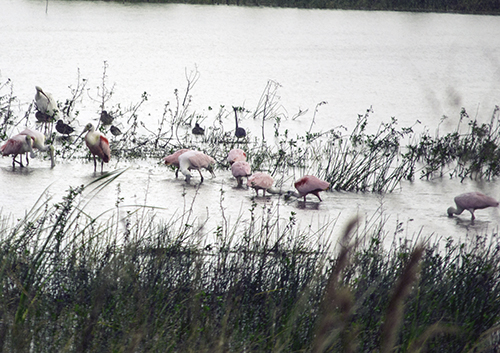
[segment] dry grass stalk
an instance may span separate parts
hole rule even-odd
[[[341,249],[335,265],[329,277],[322,302],[320,304],[321,309],[315,336],[312,347],[312,352],[325,352],[334,342],[337,335],[342,337],[343,352],[350,352],[354,350],[352,343],[352,339],[347,339],[352,335],[345,331],[347,324],[353,305],[352,295],[349,289],[345,287],[339,287],[339,279],[342,272],[349,262],[350,252],[354,246],[350,241],[350,235],[352,231],[358,223],[358,217],[349,222],[344,232],[341,242]]]

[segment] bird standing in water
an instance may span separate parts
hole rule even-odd
[[[456,196],[454,199],[457,208],[449,207],[447,211],[449,217],[451,217],[455,214],[457,215],[461,214],[464,210],[468,210],[471,214],[471,219],[473,222],[475,218],[474,211],[478,209],[482,209],[490,207],[495,207],[499,206],[499,202],[492,197],[483,194],[479,192],[469,192]]]
[[[5,144],[0,147],[0,151],[3,156],[13,155],[13,162],[12,164],[15,169],[15,163],[19,163],[20,167],[24,167],[22,163],[22,155],[26,153],[26,161],[27,165],[29,164],[28,153],[30,151],[30,157],[34,158],[35,156],[32,149],[32,145],[33,141],[31,136],[18,134],[14,136],[7,140]],[[21,155],[20,158],[20,162],[16,161],[17,155]]]
[[[272,177],[268,174],[263,172],[259,172],[252,174],[247,180],[247,185],[255,189],[257,195],[258,197],[258,192],[261,188],[263,191],[263,195],[265,198],[265,192],[272,187],[274,181]]]
[[[163,159],[166,165],[171,165],[175,167],[176,167],[175,176],[178,177],[179,167],[179,156],[184,153],[192,150],[188,149],[181,149],[179,150],[178,150],[172,154],[165,157]]]
[[[215,160],[211,157],[201,152],[197,151],[188,151],[182,154],[178,158],[180,172],[186,177],[185,181],[188,183],[190,182],[191,176],[190,170],[198,170],[201,178],[201,184],[204,180],[201,170],[202,168],[207,170],[215,177],[213,170],[213,165],[215,164]]]
[[[238,185],[238,187],[242,187],[243,183],[243,177],[244,177],[248,178],[251,174],[251,168],[250,164],[245,161],[236,161],[231,165],[231,169],[232,175],[236,178]]]
[[[94,162],[94,173],[96,172],[97,164],[96,160],[96,156],[101,159],[101,174],[103,171],[103,164],[109,162],[110,158],[110,151],[109,142],[107,138],[99,132],[95,130],[94,126],[89,122],[82,133],[87,132],[85,139],[86,144],[90,151],[93,156]]]
[[[238,108],[233,106],[233,109],[235,113],[235,122],[236,124],[235,135],[238,139],[246,136],[246,132],[245,129],[238,126],[238,118],[237,114]]]
[[[36,149],[41,152],[48,152],[51,162],[51,168],[55,167],[54,152],[54,146],[45,144],[45,135],[39,131],[33,129],[27,128],[21,132],[20,135],[26,135],[32,137],[32,147]]]
[[[306,201],[306,197],[308,194],[312,194],[316,196],[321,203],[322,200],[319,195],[319,192],[327,190],[330,186],[329,183],[316,177],[312,175],[306,175],[296,181],[294,184],[295,187],[299,193],[299,195],[293,195],[295,196],[304,198],[304,204]]]

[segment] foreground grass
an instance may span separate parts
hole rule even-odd
[[[233,352],[252,351],[267,352],[382,351],[415,352],[424,349],[431,352],[452,352],[495,351],[498,342],[494,339],[500,312],[500,255],[497,235],[481,236],[466,244],[457,244],[449,239],[441,250],[437,244],[417,244],[396,238],[390,250],[382,248],[384,219],[365,225],[354,219],[346,228],[334,250],[326,241],[327,228],[313,236],[296,229],[294,213],[285,218],[273,209],[252,207],[252,223],[229,228],[223,223],[216,230],[213,243],[201,245],[187,215],[165,223],[146,217],[143,209],[127,215],[122,226],[117,226],[114,215],[108,219],[89,219],[78,200],[80,195],[95,187],[95,193],[120,174],[113,174],[90,185],[69,190],[63,201],[52,206],[43,203],[35,207],[25,218],[12,226],[4,223],[0,230],[0,352]]]

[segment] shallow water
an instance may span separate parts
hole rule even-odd
[[[40,85],[62,102],[70,97],[70,86],[75,86],[78,70],[88,81],[88,90],[78,103],[79,114],[76,126],[80,131],[87,122],[97,120],[100,107],[97,88],[101,83],[104,61],[108,62],[107,79],[115,93],[106,108],[137,102],[144,90],[151,96],[138,112],[140,118],[151,130],[158,124],[166,101],[175,102],[174,89],[185,90],[185,75],[196,67],[201,76],[192,90],[192,109],[206,117],[204,127],[212,124],[219,106],[243,106],[250,111],[254,110],[268,80],[276,80],[281,86],[278,92],[283,121],[280,129],[302,134],[312,126],[312,131],[321,131],[341,125],[353,126],[358,114],[372,106],[368,129],[374,132],[380,123],[396,117],[402,126],[411,126],[418,120],[432,131],[451,131],[457,126],[460,109],[464,106],[471,116],[487,122],[500,95],[500,17],[441,14],[253,8],[246,7],[132,4],[80,1],[49,1],[48,14],[45,10],[46,0],[5,0],[0,15],[0,46],[0,70],[2,79],[11,78],[19,103],[14,107],[21,117],[35,94],[34,85]],[[473,190],[500,196],[499,183],[477,183],[472,181],[442,180],[406,182],[391,194],[324,192],[322,204],[312,197],[304,205],[296,201],[288,202],[276,196],[253,199],[253,190],[234,188],[236,183],[228,171],[218,171],[215,180],[208,177],[200,187],[188,186],[169,169],[155,161],[112,162],[105,170],[128,169],[118,180],[95,196],[85,209],[94,216],[116,212],[116,201],[121,197],[120,214],[139,205],[153,206],[159,218],[179,217],[193,205],[192,223],[210,235],[225,218],[231,225],[248,223],[254,199],[260,208],[271,207],[285,222],[296,211],[299,229],[313,232],[327,224],[332,223],[332,238],[339,234],[347,220],[358,214],[365,220],[385,219],[388,234],[398,233],[402,237],[426,236],[463,238],[470,234],[497,231],[499,217],[497,208],[478,211],[476,222],[471,226],[468,213],[449,219],[445,212],[456,194]],[[51,170],[48,162],[35,158],[27,169],[12,169],[9,157],[0,160],[1,207],[3,215],[10,214],[17,220],[46,191],[59,203],[69,187],[88,183],[96,179],[92,163],[58,160],[57,167]],[[260,137],[260,122],[245,115],[241,123],[253,137]],[[222,119],[227,132],[234,128],[234,117],[230,114]],[[294,121],[291,117],[300,110],[308,112]],[[315,114],[316,103],[329,102],[318,107]],[[440,123],[443,114],[449,118]]]

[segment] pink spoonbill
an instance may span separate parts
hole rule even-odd
[[[322,199],[320,197],[319,192],[327,190],[330,186],[329,183],[316,177],[312,175],[306,175],[301,178],[297,180],[294,184],[295,187],[299,193],[299,195],[293,195],[304,198],[304,204],[306,201],[306,197],[308,194],[312,194],[316,196],[321,203]]]
[[[268,174],[263,172],[257,172],[248,177],[247,181],[247,185],[250,187],[254,188],[258,197],[258,192],[261,188],[263,191],[263,196],[265,196],[265,192],[272,187],[274,181],[272,177]]]
[[[245,152],[241,149],[233,149],[229,151],[227,158],[227,160],[231,166],[234,162],[241,161],[246,161],[247,157]]]
[[[216,177],[213,171],[213,165],[215,164],[215,160],[211,157],[201,152],[197,151],[188,151],[183,153],[178,157],[179,167],[182,174],[187,178],[184,180],[188,183],[190,182],[191,176],[190,170],[198,170],[201,178],[201,184],[204,180],[201,169],[205,169],[209,171],[212,175],[212,177]]]
[[[55,165],[54,154],[54,146],[45,144],[45,135],[41,132],[33,129],[27,128],[20,133],[22,135],[26,135],[31,137],[33,141],[32,147],[42,152],[48,152],[51,162],[51,167],[52,169]]]
[[[238,187],[242,187],[243,181],[243,177],[244,177],[248,178],[251,174],[251,168],[250,164],[245,161],[237,161],[232,164],[231,169],[232,174],[236,179],[238,183]]]
[[[17,163],[22,167],[24,167],[22,163],[22,155],[26,153],[26,162],[28,166],[29,162],[28,155],[27,153],[30,152],[30,157],[33,158],[35,157],[32,148],[33,141],[31,136],[23,135],[19,134],[14,136],[7,140],[5,144],[0,147],[0,151],[3,156],[13,155],[13,166],[15,169],[15,163]],[[17,155],[21,155],[20,158],[20,162],[16,161]]]
[[[499,206],[499,202],[492,197],[483,194],[479,192],[470,192],[459,195],[454,198],[455,203],[457,208],[449,207],[447,211],[449,217],[451,217],[455,214],[457,215],[461,214],[464,210],[468,210],[471,214],[471,219],[473,222],[475,218],[474,211],[478,209],[482,209],[490,207],[495,207]]]
[[[192,150],[189,149],[181,149],[163,158],[164,161],[166,165],[171,165],[175,167],[176,167],[175,175],[176,179],[178,177],[179,167],[179,156],[184,153]]]
[[[101,174],[103,171],[103,164],[109,162],[110,158],[110,151],[109,142],[107,138],[99,132],[95,130],[94,126],[90,123],[86,125],[86,126],[82,134],[86,132],[85,140],[86,144],[90,151],[93,156],[94,162],[94,173],[96,172],[97,164],[96,160],[96,156],[101,159]]]

